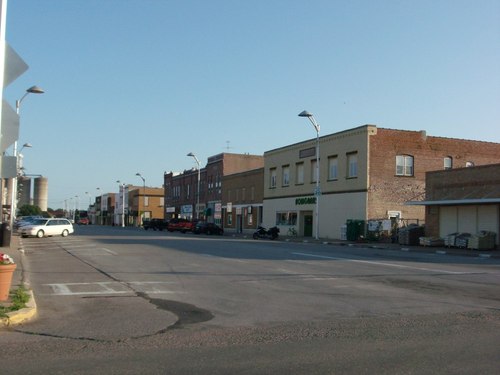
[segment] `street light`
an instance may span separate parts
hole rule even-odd
[[[190,152],[186,156],[193,157],[195,161],[197,164],[198,169],[197,184],[197,199],[196,214],[196,218],[199,219],[199,215],[200,195],[200,163],[194,153]]]
[[[89,198],[89,208],[91,205],[91,201],[92,197],[89,192],[85,192],[85,193]]]
[[[315,239],[318,240],[319,238],[319,199],[321,195],[320,184],[319,159],[319,139],[320,125],[316,121],[312,113],[305,110],[298,114],[299,117],[307,117],[310,121],[314,127],[316,131],[316,187],[314,193],[316,199],[315,222]]]
[[[146,200],[146,187],[145,178],[140,174],[142,173],[137,172],[136,175],[137,176],[141,178],[143,182],[143,211],[145,214]],[[140,207],[138,207],[138,211],[140,211]],[[139,199],[138,202],[139,204]],[[139,212],[138,213],[139,215]]]
[[[33,146],[29,143],[25,143],[21,148],[17,154],[18,157],[16,159],[16,173],[19,174],[24,168],[21,162],[23,155],[20,153],[22,152],[24,148],[32,148]]]
[[[18,181],[17,176],[18,170],[18,164],[17,139],[13,146],[13,155],[16,159],[16,176],[12,178],[11,198],[11,202],[10,225],[12,231],[14,221],[16,216],[17,206],[17,185]],[[16,113],[19,117],[21,103],[25,98],[29,94],[43,94],[45,91],[37,86],[33,86],[28,88],[24,94],[20,99],[16,100]],[[25,147],[32,147],[27,142],[21,149],[21,150]]]
[[[76,210],[78,210],[78,214],[80,215],[79,204],[79,196],[77,195],[75,195],[76,200],[75,201],[75,208],[73,216],[73,220],[75,223],[76,219]]]
[[[35,94],[43,94],[44,92],[44,90],[37,86],[32,86],[26,90],[26,92],[20,99],[16,100],[16,113],[19,114],[20,109],[20,105],[27,95],[32,93]]]
[[[125,195],[125,183],[121,184],[120,180],[115,181],[118,183],[120,188],[121,188],[121,194],[122,198],[121,203],[121,226],[124,227],[125,227],[124,217],[125,213],[124,211]]]
[[[99,212],[99,213],[103,212],[101,211],[102,205],[102,198],[100,192],[100,187],[97,187],[96,190],[97,191],[96,198],[96,224],[100,224],[99,215],[97,215],[97,197],[101,197],[100,201]]]

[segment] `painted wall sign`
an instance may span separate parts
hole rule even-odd
[[[303,198],[296,198],[295,203],[297,205],[302,205],[315,204],[316,202],[316,197],[307,197]]]

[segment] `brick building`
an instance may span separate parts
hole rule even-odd
[[[468,233],[475,234],[481,231],[488,231],[496,233],[496,244],[499,245],[500,223],[500,164],[492,164],[458,169],[426,172],[426,193],[424,201],[408,203],[426,207],[426,226],[425,231],[427,236],[443,238],[452,233]]]
[[[500,144],[486,142],[427,136],[426,131],[408,131],[378,128],[374,125],[366,125],[320,137],[320,148],[319,159],[321,196],[319,196],[319,235],[324,238],[341,238],[342,228],[349,219],[366,221],[371,220],[396,219],[424,222],[425,212],[424,207],[404,205],[408,201],[422,200],[425,193],[425,173],[429,171],[495,163],[500,163]],[[264,226],[278,225],[285,234],[290,226],[295,228],[299,235],[312,236],[316,203],[315,189],[316,138],[303,142],[268,151],[264,155],[264,203],[263,222]]]
[[[223,177],[232,174],[263,167],[263,157],[259,155],[224,153],[208,157],[206,166],[200,170],[200,175],[199,192],[197,191],[198,187],[198,173],[197,169],[186,170],[178,174],[171,172],[164,174],[165,201],[165,219],[169,219],[178,217],[192,219],[196,218],[205,219],[210,222],[214,222],[218,224],[222,224],[222,185]],[[198,200],[201,204],[197,207]]]
[[[254,232],[258,226],[262,222],[263,208],[264,172],[264,168],[260,168],[223,177],[222,190],[223,225],[226,233],[235,233]]]

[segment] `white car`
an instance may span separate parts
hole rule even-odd
[[[74,229],[72,224],[69,220],[61,218],[43,218],[35,220],[31,223],[27,225],[20,227],[19,230],[22,237],[37,236],[35,237],[41,238],[47,236],[55,236],[60,235],[64,237],[68,236],[70,233],[74,233]]]

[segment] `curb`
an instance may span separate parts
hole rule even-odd
[[[6,318],[2,318],[0,321],[0,325],[7,327],[19,324],[27,321],[35,317],[37,312],[37,308],[36,303],[33,292],[30,290],[27,291],[30,297],[29,301],[26,303],[26,307],[22,309],[8,313]]]
[[[323,239],[316,240],[307,238],[282,236],[276,240],[286,242],[310,244],[316,244],[362,248],[367,248],[385,250],[433,254],[453,256],[460,256],[473,257],[485,259],[500,259],[500,251],[496,250],[492,250],[492,252],[481,252],[481,250],[470,250],[465,251],[462,249],[455,250],[452,248],[447,248],[427,246],[418,246],[398,244],[366,243],[362,243],[334,240],[330,241]],[[250,235],[242,235],[230,234],[234,238],[252,239]]]

